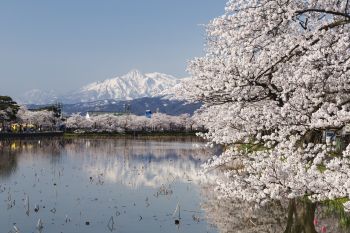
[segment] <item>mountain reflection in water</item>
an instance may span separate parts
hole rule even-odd
[[[216,227],[207,224],[204,213],[200,206],[200,190],[201,184],[205,184],[213,179],[202,174],[200,165],[216,152],[205,147],[204,143],[195,138],[179,139],[171,141],[163,140],[98,139],[94,140],[84,139],[64,140],[0,141],[0,224],[6,232],[15,232],[15,228],[22,232],[95,232],[191,232],[217,232]],[[175,220],[179,220],[179,211],[181,215],[180,224],[175,224]],[[179,203],[180,210],[174,214],[175,209]],[[38,227],[39,218],[43,228]]]
[[[333,232],[338,233],[349,232],[344,226],[349,219],[343,217],[342,213],[328,207],[300,201],[288,201],[271,203],[263,207],[257,207],[252,204],[225,198],[219,198],[214,186],[216,174],[203,174],[200,165],[218,151],[206,148],[204,143],[195,138],[177,139],[172,141],[166,140],[97,139],[0,141],[0,218],[1,232],[31,232],[67,232],[71,233],[108,232],[180,232],[263,233],[299,233]],[[176,225],[174,221],[179,219],[180,213],[180,224]],[[180,211],[174,211],[179,203]],[[43,228],[38,227],[39,218]]]

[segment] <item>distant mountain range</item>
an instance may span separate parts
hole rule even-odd
[[[182,101],[175,100],[171,100],[160,97],[145,97],[131,100],[102,100],[90,102],[77,103],[73,104],[63,104],[63,112],[68,115],[75,113],[80,113],[84,115],[88,112],[94,111],[105,112],[117,112],[122,113],[129,110],[132,114],[139,115],[144,115],[146,110],[150,110],[153,112],[157,112],[165,113],[169,115],[178,115],[186,113],[192,115],[196,110],[200,108],[201,103],[189,103]],[[34,109],[42,107],[42,105],[28,105],[27,104],[28,108]]]
[[[77,90],[64,94],[59,94],[54,91],[50,91],[32,90],[15,99],[20,103],[25,104],[51,104],[58,101],[66,104],[85,103],[104,100],[131,100],[146,97],[155,97],[167,89],[172,87],[181,82],[182,78],[176,78],[170,75],[159,73],[149,73],[143,74],[137,70],[133,70],[124,75],[102,81],[92,83],[82,87]]]
[[[75,91],[60,95],[53,91],[32,90],[24,94],[23,96],[16,99],[19,103],[24,104],[33,109],[42,107],[46,105],[58,102],[63,103],[63,112],[69,115],[73,113],[78,113],[85,114],[92,111],[115,112],[125,112],[129,105],[131,114],[144,115],[146,110],[150,110],[153,112],[159,112],[171,115],[177,115],[187,113],[192,115],[201,105],[200,103],[187,103],[183,101],[175,100],[170,100],[162,97],[163,93],[167,93],[167,90],[171,89],[187,78],[176,78],[170,75],[159,73],[149,73],[143,74],[137,70],[133,70],[124,75],[110,79],[89,84]]]
[[[14,98],[18,103],[23,104],[50,104],[55,102],[58,100],[58,96],[56,92],[52,90],[48,91],[43,91],[38,89],[34,89],[24,93],[24,94],[19,97],[14,97]]]

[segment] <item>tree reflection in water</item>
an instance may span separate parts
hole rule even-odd
[[[37,140],[20,140],[0,141],[0,177],[10,176],[16,169],[19,158],[20,160],[24,153],[27,158],[41,157],[43,158],[50,159],[52,163],[56,163],[61,159],[62,149],[68,141],[62,139],[60,140],[56,139],[48,140]]]
[[[200,165],[212,155],[213,151],[204,147],[204,142],[189,138],[184,141],[112,139],[95,140],[85,139],[63,140],[40,140],[1,142],[0,149],[0,160],[3,172],[16,170],[1,177],[0,190],[0,224],[8,233],[13,227],[12,223],[16,223],[21,232],[34,232],[39,218],[44,222],[44,232],[105,232],[107,222],[113,215],[117,226],[125,232],[142,232],[147,229],[151,232],[176,232],[180,230],[197,233],[206,232],[216,233],[216,227],[208,228],[205,219],[205,214],[200,208],[198,189],[202,183],[206,183],[206,178],[201,173]],[[172,213],[179,202],[181,206],[181,226],[175,226]],[[87,220],[90,226],[84,225]]]
[[[10,149],[10,147],[4,146],[5,142],[0,141],[0,178],[3,177],[8,177],[16,170],[17,166],[17,160],[16,151]]]
[[[16,173],[22,163],[35,164],[40,160],[53,165],[53,170],[45,174],[54,176],[61,172],[68,160],[77,161],[76,166],[81,166],[81,169],[75,168],[71,172],[79,172],[78,181],[83,183],[91,181],[84,177],[98,178],[100,173],[104,174],[103,180],[113,185],[119,183],[126,188],[137,189],[141,187],[148,187],[157,190],[173,182],[175,178],[185,183],[190,182],[201,187],[203,201],[202,206],[209,222],[218,228],[219,232],[224,233],[306,233],[327,232],[342,233],[349,232],[349,229],[342,227],[350,222],[349,218],[333,203],[326,205],[318,205],[300,200],[285,201],[270,203],[261,208],[249,203],[217,197],[219,193],[214,190],[211,182],[215,182],[216,174],[205,177],[199,171],[200,164],[211,156],[214,152],[202,147],[194,149],[193,143],[196,143],[196,139],[172,141],[160,140],[156,141],[120,139],[116,140],[101,140],[75,139],[73,140],[40,140],[0,142],[0,177],[5,180]],[[36,167],[35,172],[40,171],[41,167]],[[101,188],[100,186],[90,186]],[[105,188],[114,186],[105,186]]]
[[[208,222],[218,227],[220,233],[326,233],[330,232],[335,233],[345,233],[350,231],[350,230],[345,221],[349,221],[349,216],[327,204],[315,204],[305,200],[289,200],[269,203],[264,206],[257,206],[251,203],[243,202],[223,197],[219,198],[216,192],[212,190],[212,187],[204,187],[202,193],[204,200],[202,207],[207,214]]]

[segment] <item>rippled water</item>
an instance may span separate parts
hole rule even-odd
[[[201,186],[206,184],[209,178],[199,175],[200,164],[213,153],[207,149],[203,149],[203,144],[193,139],[168,141],[113,139],[90,140],[81,139],[77,140],[53,140],[0,142],[0,218],[1,232],[15,232],[15,227],[21,232],[67,232],[71,233],[104,232],[153,232],[218,232],[213,225],[207,223],[205,213],[201,206]],[[180,220],[179,224],[175,224],[175,220]]]

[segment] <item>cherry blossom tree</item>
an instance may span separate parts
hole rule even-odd
[[[54,115],[54,112],[46,110],[36,111],[31,111],[26,108],[22,106],[19,110],[17,114],[17,117],[20,122],[26,124],[32,124],[37,126],[38,127],[43,127],[49,129],[53,128],[55,126],[57,119]]]
[[[78,114],[74,114],[67,119],[66,122],[66,127],[72,129],[86,129],[91,128],[94,126],[93,122],[85,117],[84,117],[77,113]]]
[[[103,114],[101,115],[85,117],[78,114],[74,114],[67,119],[66,123],[67,129],[77,130],[81,130],[89,132],[115,132],[138,131],[174,131],[179,130],[183,131],[186,130],[190,131],[194,130],[201,129],[200,126],[197,126],[196,122],[190,115],[186,114],[178,116],[173,116],[161,113],[156,113],[152,115],[152,118],[148,118],[144,116],[139,116],[130,114],[126,115]]]
[[[306,196],[313,201],[320,201],[339,198],[350,198],[350,147],[345,142],[342,148],[336,150],[322,141],[323,132],[331,130],[337,133],[350,122],[350,1],[333,0],[231,0],[227,3],[225,14],[213,20],[207,27],[207,38],[206,55],[191,61],[188,68],[193,78],[177,88],[177,94],[193,101],[202,101],[204,104],[197,116],[210,131],[202,136],[214,143],[224,145],[226,149],[222,155],[214,158],[205,165],[207,169],[223,169],[227,177],[219,182],[219,189],[224,196],[233,197],[265,204],[271,199],[282,199]],[[345,202],[344,206],[350,211],[350,202]]]

